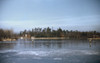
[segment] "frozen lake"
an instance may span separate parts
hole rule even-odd
[[[90,44],[88,40],[46,40],[48,39],[44,40],[45,39],[41,40],[36,40],[32,41],[28,40],[21,40],[19,39],[18,41],[14,41],[10,42],[11,41],[7,42],[9,41],[4,42],[0,42],[0,63],[100,63],[100,41],[96,40],[97,41],[92,41]]]

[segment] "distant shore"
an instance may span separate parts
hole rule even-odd
[[[5,39],[0,40],[2,41],[16,41],[18,39],[14,39],[9,38]]]
[[[34,38],[32,39],[67,39],[69,38],[61,37],[36,37]]]
[[[87,39],[99,40],[100,40],[100,38],[89,38]]]
[[[56,39],[54,40],[59,39],[72,39],[74,38],[72,38],[60,37],[36,37],[32,38],[18,38],[21,39],[32,39],[30,40],[39,39]],[[1,40],[2,41],[16,41],[18,39],[14,39],[9,38]],[[100,40],[100,38],[88,38],[86,39],[90,41],[95,40]],[[81,40],[79,39],[75,39],[73,40]]]
[[[66,38],[66,37],[39,37],[39,38],[36,37],[34,39],[75,39],[75,38]],[[87,39],[89,40],[92,39],[92,40],[100,40],[100,38],[88,38],[86,39],[87,40]],[[80,39],[76,39],[76,40],[80,40]],[[81,39],[82,39],[82,38]]]

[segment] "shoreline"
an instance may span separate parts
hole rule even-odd
[[[18,38],[21,39],[32,39],[30,40],[39,39],[56,39],[54,40],[60,39],[73,40],[83,40],[85,38],[81,39],[83,38],[79,39],[72,38],[60,37],[33,37],[31,38]],[[0,41],[16,41],[18,39],[14,39],[8,38],[10,39],[6,38],[8,39],[3,39]],[[92,41],[93,40],[100,40],[100,38],[87,38],[86,40]]]
[[[34,38],[32,39],[67,39],[69,38],[61,37],[36,37]]]
[[[88,39],[90,42],[94,40],[100,40],[100,38],[88,38]]]

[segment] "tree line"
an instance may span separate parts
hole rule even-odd
[[[8,39],[6,38],[14,39],[12,38],[16,39],[20,37],[25,36],[25,34],[30,35],[31,38],[32,36],[35,37],[63,37],[71,39],[84,39],[91,38],[95,38],[99,37],[100,39],[100,32],[92,31],[82,31],[84,32],[80,31],[74,30],[76,31],[70,30],[64,30],[60,28],[56,29],[56,30],[49,27],[46,28],[35,28],[31,30],[28,30],[20,31],[18,34],[13,32],[13,30],[8,30],[0,29],[0,41],[4,40],[2,39]]]
[[[4,39],[9,39],[7,38],[12,39],[16,39],[18,35],[19,34],[14,33],[13,30],[8,30],[0,29],[0,41],[2,41]]]
[[[31,30],[25,30],[20,32],[19,35],[20,36],[25,36],[23,35],[27,34],[31,36],[38,37],[63,37],[71,39],[83,39],[92,38],[95,37],[93,38],[100,37],[100,33],[95,31],[82,31],[84,32],[80,31],[74,30],[76,31],[70,30],[64,30],[60,28],[59,28],[56,30],[53,29],[49,27],[46,28],[35,28]]]

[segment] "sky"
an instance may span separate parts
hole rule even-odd
[[[16,32],[17,32],[21,31],[25,29],[30,30],[33,28],[38,27],[42,28],[49,27],[53,27],[55,29],[61,27],[63,29],[71,30],[88,31],[93,31],[95,30],[100,32],[99,27],[100,29],[100,23],[99,25],[100,19],[100,0],[0,0],[0,28],[7,29],[12,29]]]

